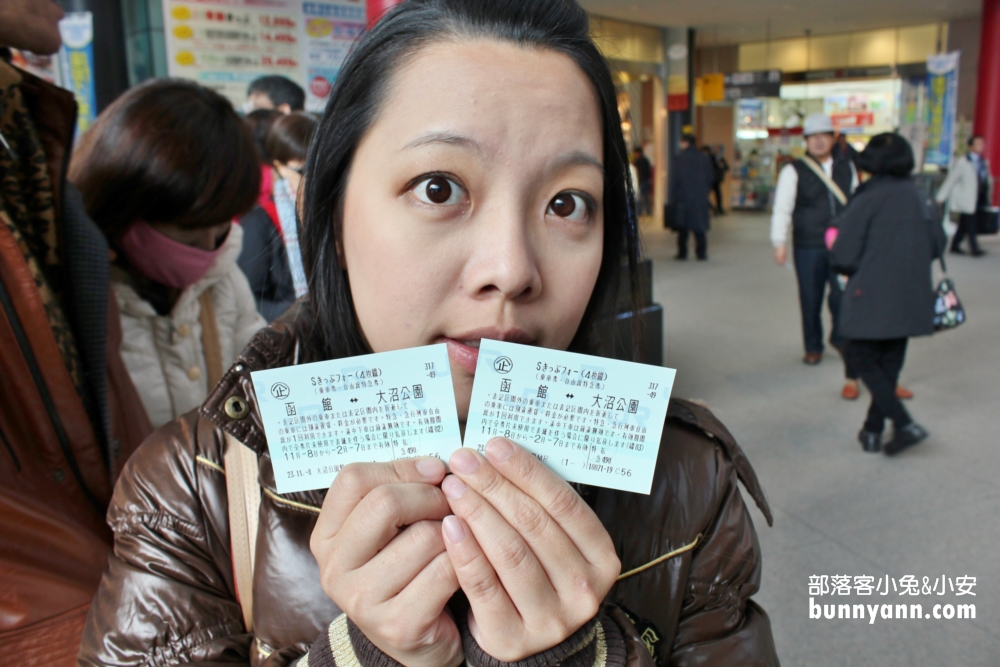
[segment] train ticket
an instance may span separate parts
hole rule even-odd
[[[259,371],[251,373],[279,493],[329,488],[338,471],[351,462],[380,462],[419,456],[437,456],[445,461],[462,444],[446,344],[428,346]]]
[[[676,370],[530,346],[482,339],[463,445],[482,452],[491,436],[505,436],[527,449],[567,481],[646,494],[650,493],[664,421]]]

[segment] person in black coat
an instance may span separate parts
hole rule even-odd
[[[839,232],[831,251],[831,265],[836,272],[849,276],[840,310],[841,334],[849,340],[848,356],[872,395],[872,402],[859,439],[865,451],[876,452],[880,449],[885,420],[890,419],[894,426],[893,439],[883,447],[886,454],[892,455],[927,438],[927,431],[914,422],[894,391],[904,361],[908,337],[932,335],[935,297],[931,269],[932,261],[942,255],[947,239],[942,226],[929,212],[911,176],[914,165],[912,149],[906,139],[896,133],[884,133],[873,138],[858,158],[858,166],[873,176],[857,190],[848,207],[833,221]]]
[[[676,259],[683,260],[687,258],[689,232],[693,232],[696,240],[696,255],[699,260],[707,260],[707,241],[706,234],[710,227],[710,214],[709,193],[713,187],[715,179],[715,171],[711,160],[697,148],[693,135],[686,134],[681,137],[680,146],[682,150],[675,156],[670,182],[669,201],[679,213],[675,221],[678,234],[678,251]]]
[[[283,239],[266,211],[258,205],[239,220],[244,233],[242,250],[237,263],[247,277],[260,313],[269,323],[282,314],[295,300],[295,291],[286,249]]]

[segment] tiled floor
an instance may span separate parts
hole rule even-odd
[[[911,342],[901,382],[917,395],[908,405],[915,419],[931,431],[931,439],[894,459],[863,453],[855,439],[868,405],[867,391],[854,403],[839,398],[844,367],[830,350],[819,367],[804,366],[794,273],[771,261],[766,215],[732,214],[713,220],[708,262],[674,262],[675,236],[654,227],[644,229],[645,254],[654,260],[654,297],[665,309],[664,359],[678,371],[674,395],[705,400],[736,436],[760,477],[775,514],[775,526],[769,529],[761,514],[752,507],[764,557],[763,581],[756,599],[769,612],[783,665],[871,665],[875,666],[1000,665],[1000,414],[1000,239],[983,239],[990,254],[981,259],[948,256],[949,268],[970,318],[962,328]],[[827,574],[930,578],[975,576],[977,596],[933,595],[912,598],[898,594],[820,598],[817,602],[858,604],[921,603],[926,614],[937,604],[975,603],[976,620],[893,619],[833,620],[809,618],[809,577]]]

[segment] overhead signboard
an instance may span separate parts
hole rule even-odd
[[[764,70],[762,71],[739,72],[726,74],[724,78],[724,89],[725,99],[734,100],[746,98],[779,97],[783,73],[779,70]]]
[[[298,0],[164,0],[163,5],[169,72],[170,76],[192,79],[223,94],[238,107],[245,101],[248,83],[261,76],[276,73],[290,78],[307,90],[306,110],[322,111],[333,83],[353,42],[365,28],[366,6],[362,0],[327,0],[314,2]]]

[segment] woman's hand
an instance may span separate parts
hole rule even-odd
[[[451,512],[444,495],[437,486],[445,476],[445,465],[436,458],[423,458],[381,463],[351,464],[340,471],[327,495],[309,545],[319,565],[322,588],[377,648],[407,667],[455,667],[463,658],[461,639],[455,622],[444,606],[458,589],[458,581],[442,540],[441,519]]]
[[[490,655],[504,662],[513,662],[556,646],[594,617],[620,572],[620,563],[608,532],[577,492],[526,450],[499,436],[485,446],[488,459],[469,449],[456,450],[450,460],[452,474],[441,485],[455,515],[445,518],[442,525],[448,552],[461,585],[471,605],[468,622],[474,639]]]

